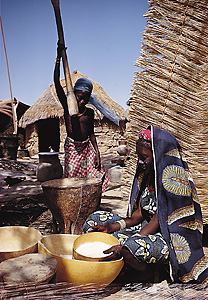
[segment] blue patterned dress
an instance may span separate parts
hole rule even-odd
[[[112,233],[119,241],[123,245],[128,249],[139,262],[155,263],[158,262],[166,262],[168,259],[168,253],[169,255],[168,247],[159,230],[157,233],[144,236],[139,235],[140,230],[149,222],[157,210],[157,206],[156,199],[154,191],[149,191],[147,186],[146,189],[142,192],[140,200],[140,204],[144,215],[145,215],[145,220],[141,223],[135,226],[126,228]],[[83,227],[83,232],[87,233],[91,230],[91,226],[100,225],[106,225],[114,223],[123,218],[117,214],[105,211],[97,211],[92,214],[89,217],[86,221]]]

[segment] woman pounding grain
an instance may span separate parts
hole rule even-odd
[[[202,246],[202,234],[203,228],[201,210],[200,206],[197,200],[197,196],[194,184],[190,176],[189,170],[180,146],[175,137],[168,132],[151,126],[146,130],[140,132],[138,138],[136,145],[136,152],[138,156],[138,162],[132,188],[128,210],[128,217],[123,218],[116,214],[103,211],[97,211],[90,215],[83,227],[83,232],[98,231],[109,233],[118,238],[120,245],[111,247],[103,253],[112,253],[107,259],[113,260],[123,257],[125,262],[138,271],[142,271],[148,263],[165,263],[170,265],[170,276],[173,281],[187,283],[187,282],[208,283],[208,259],[205,257]]]
[[[67,134],[64,147],[65,151],[65,156],[64,177],[102,178],[103,182],[102,191],[106,190],[109,179],[101,163],[100,155],[94,131],[94,110],[85,106],[89,101],[93,87],[92,82],[84,77],[77,80],[74,86],[74,91],[76,99],[78,103],[79,115],[71,117],[68,109],[67,98],[60,83],[60,63],[63,47],[58,41],[57,53],[57,57],[54,72],[54,81],[57,95],[64,109],[64,116]]]

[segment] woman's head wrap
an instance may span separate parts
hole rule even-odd
[[[91,81],[85,78],[81,78],[77,80],[74,86],[74,91],[86,91],[90,93],[91,94],[93,87],[93,85]]]
[[[149,149],[153,148],[151,146],[151,130],[149,129],[144,129],[146,130],[141,130],[143,131],[139,132],[138,137],[136,144],[146,148]]]

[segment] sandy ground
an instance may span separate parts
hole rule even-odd
[[[41,186],[41,182],[37,181],[36,175],[26,175],[23,171],[24,168],[32,168],[37,169],[38,163],[38,157],[31,158],[17,159],[16,161],[4,159],[0,159],[0,213],[9,209],[11,213],[11,205],[13,210],[18,210],[18,213],[22,208],[22,213],[27,212],[31,208],[30,215],[34,211],[34,207],[36,204],[36,215],[31,217],[32,222],[23,225],[33,226],[40,229],[41,233],[46,234],[51,233],[51,221],[52,217],[50,211],[46,209],[48,207],[45,203],[43,191]],[[127,202],[122,199],[121,184],[118,182],[110,182],[107,190],[102,194],[100,210],[101,209],[114,212],[124,216],[126,215],[127,207]],[[8,181],[9,177],[20,182],[13,184],[13,180],[9,186]],[[7,225],[15,225],[11,223],[4,223],[0,222],[0,226]],[[38,208],[40,208],[40,213],[36,218]],[[44,224],[43,220],[47,220],[46,224]],[[16,204],[16,209],[13,208]]]

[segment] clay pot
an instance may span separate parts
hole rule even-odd
[[[127,142],[125,141],[119,141],[119,146],[117,147],[117,151],[119,155],[124,156],[128,154],[129,150],[128,145],[127,147]]]
[[[38,181],[42,182],[54,179],[57,179],[62,178],[63,174],[63,168],[60,163],[59,157],[58,156],[59,152],[40,152],[39,155],[39,162],[36,174]]]

